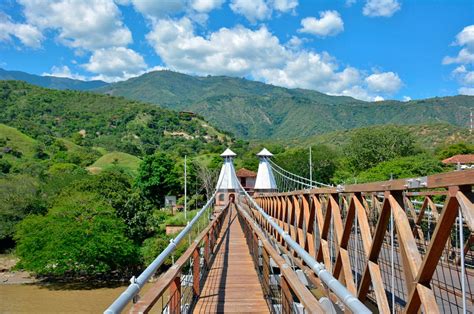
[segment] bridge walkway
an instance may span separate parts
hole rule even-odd
[[[199,298],[194,308],[194,313],[220,313],[224,312],[257,313],[269,313],[268,307],[246,241],[235,207],[230,206],[228,210],[230,211],[226,217],[216,245],[216,255],[208,274]]]

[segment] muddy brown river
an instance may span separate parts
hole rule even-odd
[[[126,286],[115,288],[101,288],[74,290],[69,289],[59,286],[54,286],[10,284],[11,285],[0,285],[0,313],[101,313],[125,290]]]

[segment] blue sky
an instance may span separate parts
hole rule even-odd
[[[474,94],[474,1],[396,0],[190,0],[56,0],[8,0],[0,2],[0,67],[10,70],[18,70],[41,75],[54,75],[88,80],[100,79],[112,82],[136,76],[152,70],[167,69],[195,75],[225,75],[243,77],[285,87],[312,89],[335,95],[347,95],[366,100],[397,99],[401,100],[460,94]]]

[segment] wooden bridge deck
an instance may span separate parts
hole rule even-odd
[[[230,211],[225,220],[216,247],[217,252],[198,301],[194,309],[194,313],[220,313],[224,312],[255,313],[270,313],[264,297],[261,285],[250,254],[242,228],[238,219],[236,209],[231,207]]]

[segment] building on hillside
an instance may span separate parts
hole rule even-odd
[[[442,160],[442,163],[449,165],[457,165],[458,170],[470,169],[474,169],[474,154],[458,154],[460,155],[455,155],[446,159]]]
[[[245,190],[251,194],[253,192],[256,180],[257,174],[254,172],[245,168],[240,168],[236,173],[237,177],[240,182],[240,183]]]

